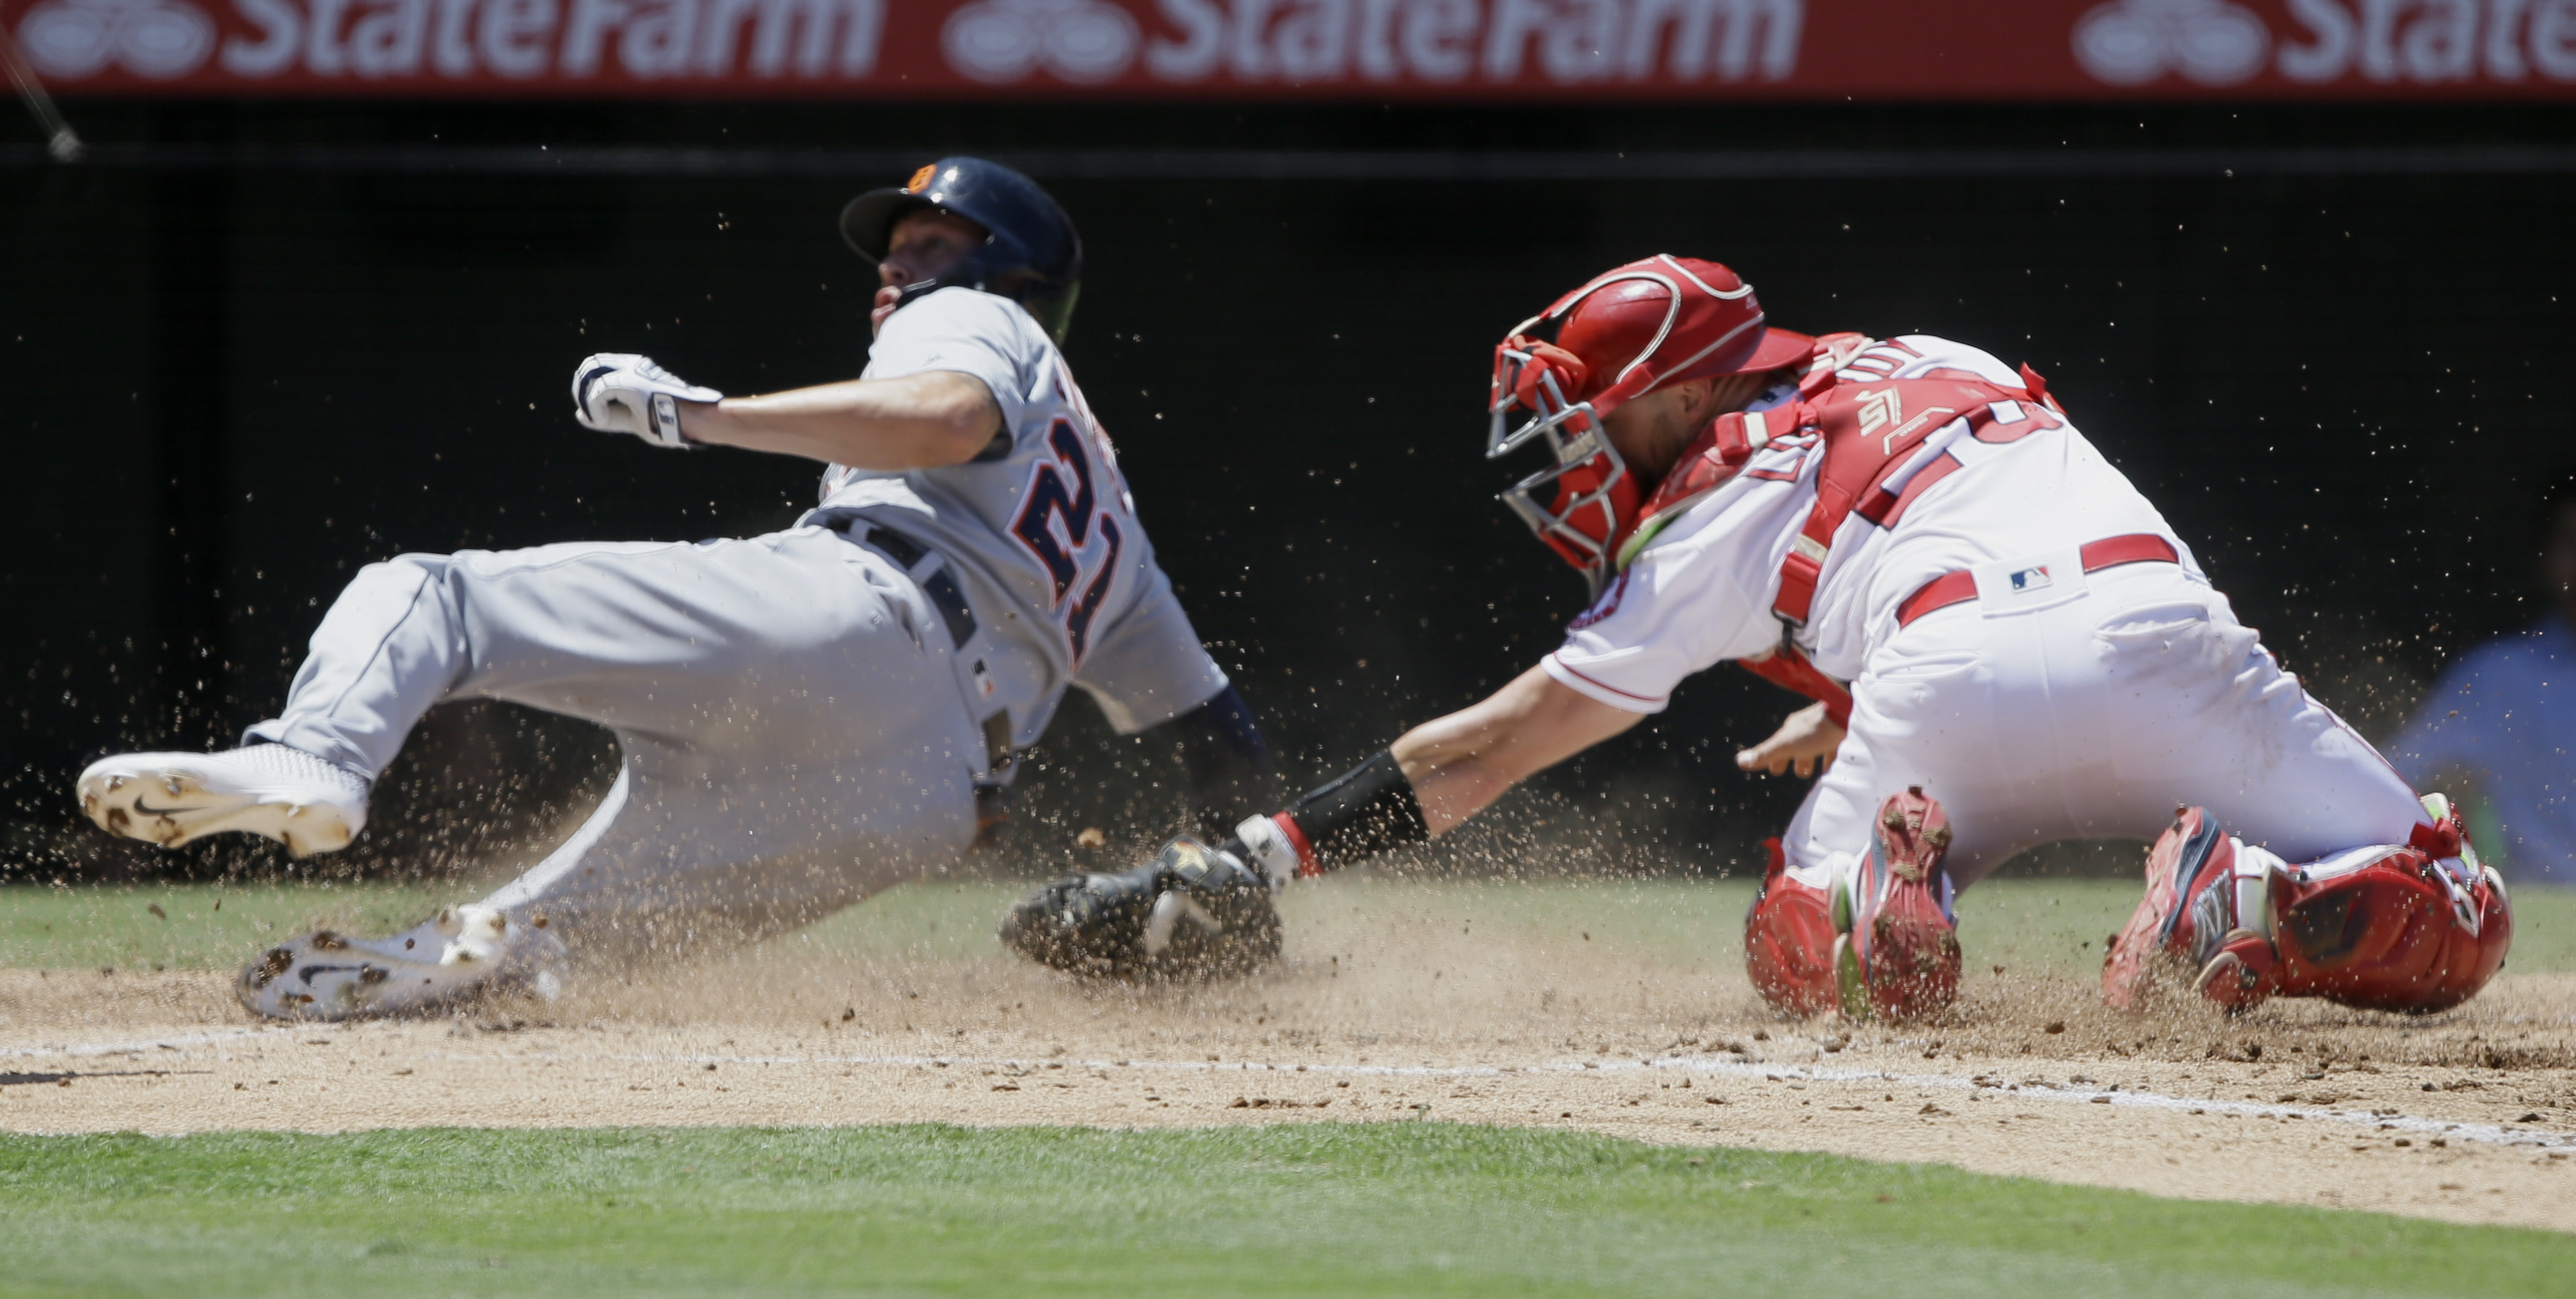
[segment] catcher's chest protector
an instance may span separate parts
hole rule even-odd
[[[1822,442],[1816,501],[1785,562],[1774,612],[1785,628],[1778,651],[1740,664],[1765,679],[1823,702],[1836,724],[1847,726],[1850,702],[1847,690],[1807,662],[1787,633],[1806,624],[1825,567],[1843,529],[1856,517],[1864,527],[1892,528],[1912,502],[1962,465],[1947,449],[1963,436],[1998,445],[2065,426],[2066,420],[2038,374],[2023,365],[2021,389],[2003,387],[1967,371],[1937,370],[1922,378],[1873,382],[1863,377],[1869,358],[1854,359],[1869,340],[1848,333],[1819,339],[1820,354],[1799,388],[1799,399],[1765,411],[1738,412],[1721,417],[1683,454],[1617,547],[1622,568],[1667,524],[1745,468],[1755,453],[1771,446],[1803,447]]]

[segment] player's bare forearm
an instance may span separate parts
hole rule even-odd
[[[1435,836],[1471,817],[1522,780],[1634,726],[1644,715],[1599,703],[1560,684],[1535,666],[1482,702],[1408,731],[1391,748],[1418,800],[1426,826]]]
[[[758,396],[727,398],[717,403],[682,403],[682,430],[691,441],[797,456],[883,472],[935,468],[967,462],[987,447],[1000,430],[1002,413],[981,380],[953,371],[932,371],[894,379],[846,381]]]

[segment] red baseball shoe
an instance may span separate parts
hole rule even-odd
[[[2166,955],[2196,976],[2208,964],[2199,950],[2206,945],[2214,959],[2232,927],[2235,843],[2201,807],[2185,807],[2176,809],[2176,821],[2153,844],[2145,862],[2145,895],[2106,954],[2102,982],[2104,1000],[2115,1009],[2138,1009],[2144,1004],[2150,975]]]
[[[1831,900],[1831,920],[1837,933],[1832,954],[1837,997],[1843,1016],[1855,1020],[1916,1018],[1942,1011],[1956,998],[1963,957],[1946,904],[1951,890],[1942,862],[1953,835],[1940,803],[1915,786],[1883,803],[1871,851],[1852,880],[1837,881]]]

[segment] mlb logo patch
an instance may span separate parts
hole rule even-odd
[[[2052,607],[2085,596],[2088,586],[2079,550],[2071,547],[2054,551],[2027,554],[1975,566],[1969,571],[1973,574],[1979,600],[1985,604],[1988,616],[2018,615]]]

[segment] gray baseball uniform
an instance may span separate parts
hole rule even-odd
[[[884,473],[832,466],[823,479],[823,505],[804,522],[830,524],[853,517],[893,530],[941,553],[984,619],[986,650],[960,659],[979,717],[1006,710],[1015,748],[1036,742],[1069,681],[1087,689],[1121,733],[1131,733],[1186,712],[1222,690],[1228,681],[1204,651],[1155,559],[1110,444],[1053,343],[1027,313],[1005,298],[951,286],[918,299],[887,319],[862,378],[881,379],[939,370],[972,374],[995,395],[1007,433],[973,461],[934,473]]]
[[[1108,445],[1056,347],[1016,303],[954,287],[913,301],[886,321],[863,377],[884,379],[939,369],[971,374],[991,389],[1005,432],[972,463],[892,474],[832,467],[822,507],[784,533],[701,543],[575,543],[512,551],[403,556],[364,568],[325,616],[281,715],[249,731],[373,775],[388,765],[422,712],[447,698],[500,698],[603,723],[620,738],[622,770],[601,807],[547,859],[485,900],[522,916],[539,911],[576,952],[637,944],[716,925],[753,936],[803,924],[964,850],[977,830],[977,793],[1008,780],[1010,749],[1035,741],[1069,685],[1085,687],[1119,730],[1132,732],[1189,711],[1226,687],[1159,569]]]

